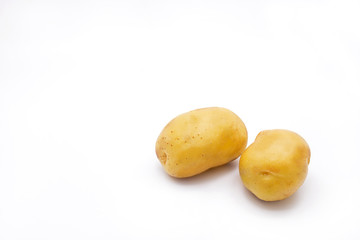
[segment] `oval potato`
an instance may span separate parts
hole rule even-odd
[[[211,107],[194,110],[180,115],[169,122],[161,132],[156,142],[156,154],[166,172],[173,177],[182,178],[193,176],[205,171],[211,168],[225,164],[239,157],[246,147],[248,137],[247,130],[242,120],[235,114],[228,109],[217,107]]]

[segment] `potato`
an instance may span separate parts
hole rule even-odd
[[[225,164],[237,158],[246,149],[248,135],[245,125],[239,117],[231,111],[224,108],[216,107],[210,107],[191,111],[178,116],[168,123],[162,131],[159,136],[156,143],[156,154],[166,172],[173,177],[182,178],[194,176],[211,168]]]
[[[310,158],[310,150],[308,145],[302,137],[292,131],[284,130],[267,130],[259,133],[254,142],[245,150],[240,159],[239,164],[239,171],[243,182],[246,188],[259,198],[265,201],[273,201],[285,199],[295,193],[303,183],[307,175]]]

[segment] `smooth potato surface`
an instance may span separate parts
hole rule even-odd
[[[156,152],[157,156],[167,173],[173,177],[182,178],[193,176],[205,171],[211,168],[225,164],[239,157],[246,147],[248,137],[246,127],[240,118],[231,111],[224,108],[215,107],[194,110],[180,115],[167,124],[158,137],[156,144]]]
[[[307,175],[310,158],[310,148],[304,139],[294,132],[286,130],[267,130],[259,133],[254,142],[245,150],[240,159],[239,164],[239,171],[243,182],[246,188],[259,198],[265,201],[273,201],[285,199],[295,193],[303,183]]]

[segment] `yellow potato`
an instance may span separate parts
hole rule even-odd
[[[245,150],[247,142],[247,131],[245,126],[241,119],[231,111],[224,108],[214,107],[191,111],[178,116],[168,123],[162,131],[159,136],[156,143],[156,152],[157,156],[167,173],[173,177],[182,178],[193,176],[214,167],[225,164],[237,158]]]
[[[295,193],[303,183],[307,175],[310,158],[310,150],[308,145],[302,137],[292,131],[284,130],[267,130],[259,133],[254,142],[245,150],[240,159],[239,164],[239,171],[243,182],[246,188],[259,198],[265,201],[273,201],[285,199]]]

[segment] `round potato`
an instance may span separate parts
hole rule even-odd
[[[310,148],[304,139],[294,132],[286,130],[267,130],[259,133],[254,142],[245,150],[240,159],[239,164],[239,171],[243,182],[246,188],[259,198],[265,201],[273,201],[285,199],[295,193],[303,183],[307,175],[310,158]]]
[[[156,152],[157,156],[167,173],[173,177],[182,178],[193,176],[205,171],[211,168],[225,164],[239,157],[246,147],[248,137],[246,128],[242,120],[235,114],[228,109],[217,107],[210,107],[191,111],[178,116],[167,124],[160,134],[156,142]]]

